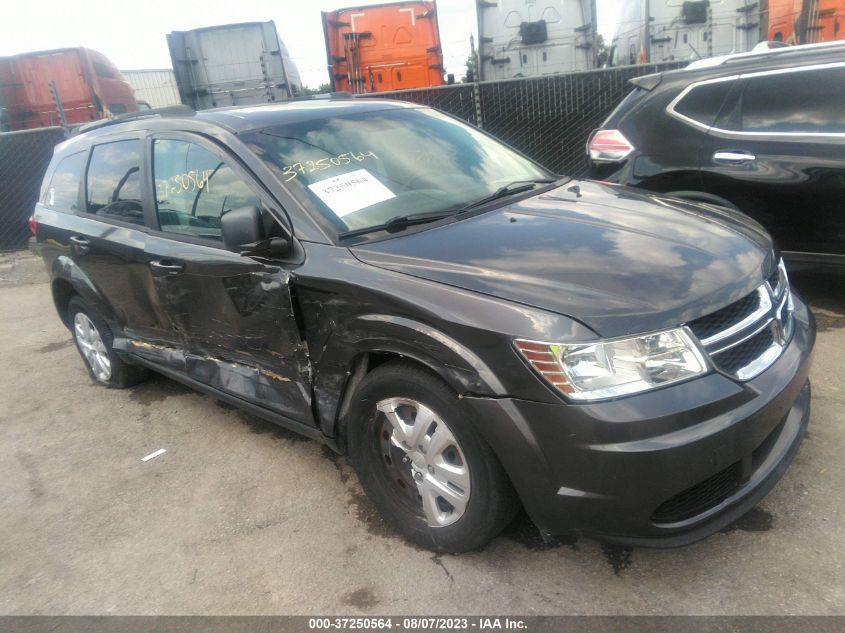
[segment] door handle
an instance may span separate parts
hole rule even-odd
[[[186,264],[167,259],[163,259],[161,260],[154,260],[150,262],[150,266],[154,269],[169,274],[178,274],[184,271],[185,265]]]
[[[752,153],[741,150],[722,150],[714,153],[713,157],[713,161],[718,164],[727,165],[741,165],[756,161],[756,156]]]
[[[70,241],[77,246],[82,247],[86,247],[90,245],[90,241],[85,238],[78,236],[70,236]]]

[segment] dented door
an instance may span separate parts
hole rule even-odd
[[[157,262],[162,266],[153,268],[154,281],[162,307],[168,315],[185,353],[185,371],[190,378],[300,422],[312,424],[308,360],[305,344],[301,339],[293,308],[289,283],[291,274],[282,267],[264,264],[221,248],[150,236],[146,249],[151,264]]]

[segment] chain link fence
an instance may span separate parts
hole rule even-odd
[[[519,150],[556,173],[583,176],[587,172],[585,145],[589,132],[597,128],[631,89],[628,81],[634,77],[682,67],[686,62],[633,66],[540,77],[447,86],[425,89],[397,91],[367,96],[409,101],[437,108],[478,126]]]
[[[52,156],[54,146],[65,138],[65,131],[61,128],[53,127],[40,129],[0,134],[0,252],[19,250],[26,248],[30,234],[27,221],[33,211],[39,195],[41,181]]]

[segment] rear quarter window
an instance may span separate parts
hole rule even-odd
[[[726,98],[734,81],[720,81],[695,86],[674,105],[673,109],[676,113],[708,127],[713,125]]]
[[[52,173],[41,202],[49,208],[70,213],[78,209],[79,188],[87,157],[87,152],[80,152],[61,159]]]

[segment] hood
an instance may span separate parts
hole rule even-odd
[[[624,187],[590,181],[569,181],[566,185],[501,208],[438,227],[351,248],[357,258],[372,265],[573,317],[606,338],[676,326],[724,307],[754,290],[777,265],[771,241],[763,228],[742,214],[711,206],[687,203]]]

